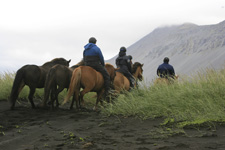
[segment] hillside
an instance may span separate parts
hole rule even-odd
[[[193,24],[187,23],[180,25],[174,26],[162,27],[158,28],[135,43],[127,48],[127,54],[133,56],[133,62],[140,61],[138,62],[144,63],[144,76],[146,81],[152,81],[156,76],[156,70],[158,65],[162,63],[164,57],[166,56],[170,58],[170,63],[174,66],[176,74],[183,75],[189,75],[198,71],[202,71],[206,68],[212,68],[219,69],[224,67],[225,65],[225,21],[218,24],[200,26]],[[115,60],[117,56],[116,56],[111,59],[106,61],[115,65]]]

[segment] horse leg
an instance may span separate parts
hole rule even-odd
[[[55,89],[52,89],[51,92],[51,98],[50,105],[51,103],[51,108],[54,109],[54,105],[55,97]]]
[[[96,111],[97,110],[97,106],[100,100],[100,97],[98,93],[97,96],[95,107],[94,105],[93,110]],[[102,105],[102,100],[101,103]]]
[[[45,85],[44,90],[44,101],[43,99],[42,107],[46,107],[48,103],[49,106],[51,102],[49,100],[49,94],[52,100],[52,94],[51,96],[52,91],[52,87]],[[48,83],[47,81],[46,84]]]
[[[74,102],[77,98],[75,92],[74,92],[71,104],[70,109],[73,109]],[[77,100],[76,102],[76,107],[78,110]],[[79,99],[79,96],[78,97]]]
[[[89,88],[85,88],[80,92],[80,96],[81,106],[84,106],[84,99],[83,98],[85,94],[91,91],[91,89]]]
[[[28,98],[31,104],[32,108],[35,108],[35,105],[33,101],[33,97],[35,92],[35,88],[31,87],[30,88],[30,92]]]
[[[56,105],[57,109],[59,107],[59,103],[58,98],[59,93],[63,91],[64,87],[59,87],[57,90],[55,95]]]
[[[54,109],[54,104],[57,97],[57,87],[55,84],[52,88],[51,93],[51,101],[52,109]],[[58,106],[57,105],[57,107],[58,107]]]
[[[97,96],[96,103],[93,109],[93,110],[97,110],[97,106],[100,100],[100,102],[103,107],[102,95],[103,97],[104,91],[104,90],[99,91],[101,92],[97,92]]]
[[[82,92],[84,93],[80,93],[79,105],[80,107],[84,107],[85,103],[84,105],[84,99],[83,98],[86,93]]]
[[[76,101],[76,109],[78,110],[80,107],[80,91],[79,90],[75,90],[75,91],[73,95],[72,103],[71,104],[70,109],[74,109],[73,108],[74,101]]]

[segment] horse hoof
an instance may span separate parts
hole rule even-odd
[[[95,105],[93,108],[93,111],[97,111],[97,107]]]
[[[46,107],[46,104],[42,103],[40,103],[36,106],[41,108]]]

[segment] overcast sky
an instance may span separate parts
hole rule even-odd
[[[193,23],[199,25],[217,24],[225,19],[225,0],[0,0],[0,72],[9,71],[15,71],[24,65],[29,64],[41,65],[57,57],[63,57],[66,59],[71,59],[71,65],[75,64],[82,59],[83,50],[90,37],[96,37],[98,45],[102,51],[105,60],[109,59],[118,54],[120,46],[128,47],[143,37],[151,32],[156,28],[168,25],[176,25],[186,23]]]

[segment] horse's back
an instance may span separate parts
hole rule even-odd
[[[77,68],[74,71],[78,69],[81,69],[81,83],[83,87],[89,87],[94,89],[92,90],[100,90],[98,89],[102,88],[104,81],[102,74],[91,67],[89,66],[81,66]]]
[[[63,65],[58,64],[54,66],[48,71],[45,84],[48,85],[49,83],[60,86],[67,87],[69,86],[70,79],[72,74],[72,72],[68,67]]]
[[[24,66],[17,71],[17,73],[22,70],[23,70],[23,80],[26,85],[31,86],[42,86],[44,84],[43,80],[45,80],[45,77],[42,77],[43,72],[45,75],[45,71],[40,68],[39,66],[35,65],[26,65]]]
[[[92,79],[95,78],[96,80],[97,76],[98,73],[100,73],[96,71],[96,70],[89,66],[81,66],[76,69],[79,69],[80,67],[82,75],[85,79],[86,78]]]
[[[168,84],[169,83],[168,79],[164,78],[156,78],[154,82],[154,84]]]
[[[55,71],[55,79],[58,85],[67,86],[69,85],[70,80],[72,73],[72,72],[67,66],[61,65],[55,65],[55,66],[51,68],[51,70],[54,69]]]
[[[177,75],[173,77],[175,78],[174,79],[172,78],[166,79],[168,78],[160,78],[160,77],[155,79],[154,84],[168,84],[166,85],[173,83],[175,82],[173,81],[175,81],[180,77]]]

